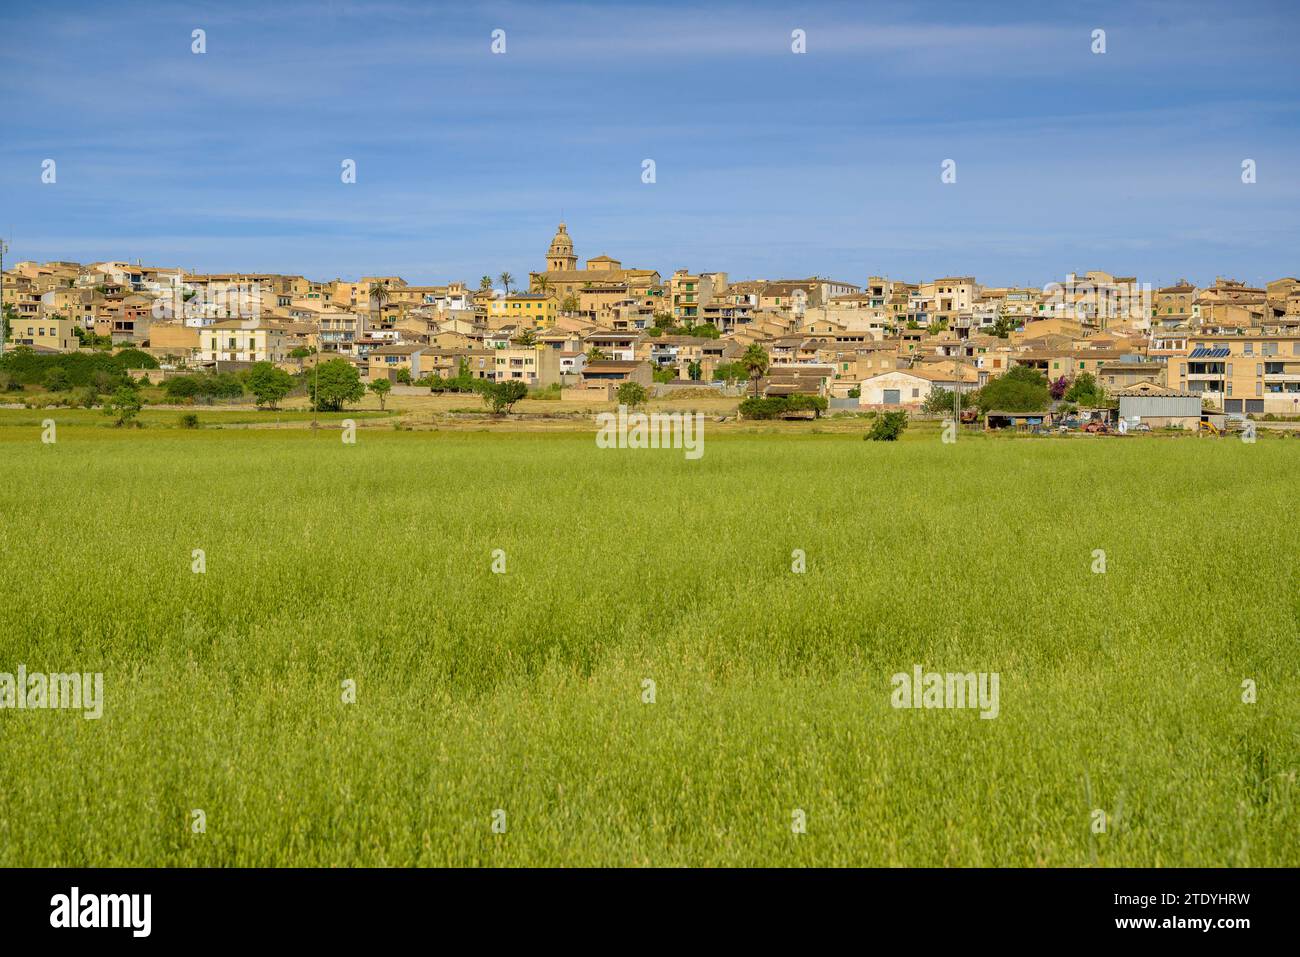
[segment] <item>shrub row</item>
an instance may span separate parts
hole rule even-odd
[[[813,411],[816,418],[827,409],[828,403],[824,397],[804,394],[797,394],[789,396],[751,397],[740,402],[739,412],[746,419],[776,419],[787,413],[807,411]]]

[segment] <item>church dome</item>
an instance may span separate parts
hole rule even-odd
[[[553,239],[551,245],[552,249],[561,248],[572,248],[572,240],[567,231],[566,223],[559,224],[557,233]]]

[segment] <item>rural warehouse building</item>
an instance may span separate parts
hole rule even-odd
[[[1180,391],[1146,381],[1114,393],[1119,401],[1119,417],[1133,425],[1141,422],[1156,428],[1172,426],[1196,430],[1201,417],[1202,401],[1199,393]]]

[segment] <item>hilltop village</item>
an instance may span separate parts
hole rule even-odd
[[[985,286],[972,275],[914,281],[869,275],[864,281],[823,278],[734,279],[724,272],[680,269],[667,276],[603,254],[581,261],[566,224],[560,223],[539,267],[520,282],[508,273],[430,286],[413,285],[396,275],[327,280],[271,273],[202,274],[125,262],[19,262],[3,270],[4,345],[8,354],[137,353],[147,356],[151,380],[245,372],[264,363],[295,376],[328,359],[346,362],[362,383],[424,388],[465,381],[518,382],[519,395],[543,393],[561,400],[613,400],[624,383],[638,383],[650,396],[688,387],[765,398],[812,396],[841,408],[921,412],[977,392],[1016,369],[1039,372],[1055,403],[1069,397],[1085,408],[1113,407],[1125,396],[1141,401],[1156,425],[1210,411],[1238,417],[1300,416],[1300,280],[1285,276],[1258,288],[1221,276],[1203,287],[1185,280],[1163,287],[1097,270],[1066,274],[1042,288]],[[65,385],[57,381],[25,383],[38,389]]]

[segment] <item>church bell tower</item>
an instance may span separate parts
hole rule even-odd
[[[561,222],[547,254],[547,272],[562,272],[573,271],[577,269],[577,258],[574,252],[572,241],[567,231],[565,223]]]

